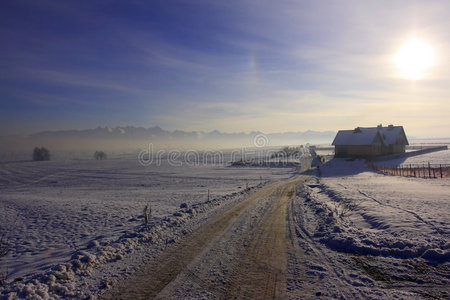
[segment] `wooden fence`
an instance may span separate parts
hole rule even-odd
[[[390,167],[379,165],[377,165],[373,162],[368,162],[368,166],[371,168],[386,174],[398,176],[412,177],[425,178],[450,178],[450,165],[446,164],[429,164],[431,163],[423,164],[403,164],[399,166],[395,167]]]

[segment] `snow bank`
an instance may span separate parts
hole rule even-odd
[[[323,230],[321,241],[328,246],[336,250],[361,254],[388,256],[400,258],[412,258],[421,257],[430,261],[439,263],[448,262],[450,257],[450,224],[449,220],[450,204],[450,182],[442,180],[433,180],[387,176],[371,172],[365,165],[364,160],[347,161],[340,159],[336,159],[322,167],[323,176],[318,184],[308,187],[305,191],[305,195],[310,201],[312,206],[318,208],[322,220],[333,220],[322,224]]]
[[[422,258],[432,263],[447,263],[450,258],[450,224],[449,220],[450,204],[450,182],[441,180],[432,180],[386,176],[372,172],[367,168],[363,160],[347,161],[343,159],[336,159],[321,167],[322,178],[306,187],[302,193],[309,207],[317,218],[306,225],[309,233],[330,248],[339,251],[364,255],[385,256],[400,258]]]
[[[448,287],[450,283],[450,184],[449,180],[411,178],[387,176],[374,172],[368,168],[363,160],[334,159],[320,167],[316,174],[322,173],[322,177],[314,177],[298,190],[292,206],[295,228],[298,244],[303,254],[288,264],[290,273],[297,275],[287,283],[292,299],[308,294],[330,298],[386,299],[449,298]]]
[[[136,270],[141,266],[136,261],[130,265],[130,257],[142,255],[141,251],[154,254],[165,249],[168,245],[173,243],[197,227],[206,218],[213,213],[217,213],[226,206],[241,200],[259,186],[257,186],[202,202],[194,204],[190,206],[184,205],[172,214],[161,218],[153,218],[149,224],[143,224],[136,227],[132,230],[127,230],[117,239],[101,236],[91,241],[85,249],[76,251],[68,261],[53,267],[43,273],[12,282],[0,288],[1,299],[14,299],[18,298],[31,299],[67,298],[80,299],[96,298],[90,293],[99,294],[102,290],[107,289],[113,284],[115,279],[119,274],[110,274],[103,278],[98,276],[105,268],[109,273],[112,269],[131,268]]]

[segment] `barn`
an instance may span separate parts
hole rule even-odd
[[[394,154],[405,153],[405,145],[409,145],[403,126],[397,126],[391,125],[383,127],[381,124],[376,127],[358,127],[353,130],[339,130],[332,144],[335,148],[335,157],[355,157],[353,156],[367,157]]]

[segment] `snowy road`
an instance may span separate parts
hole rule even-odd
[[[168,249],[132,277],[117,290],[113,289],[105,298],[142,299],[155,298],[169,299],[185,297],[192,298],[209,298],[286,299],[287,228],[286,217],[289,204],[295,194],[296,187],[309,177],[298,176],[291,179],[267,185],[224,213],[214,218],[188,236],[181,242]]]

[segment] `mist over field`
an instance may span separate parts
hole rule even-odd
[[[247,133],[223,133],[218,131],[204,132],[192,131],[188,132],[179,130],[173,131],[167,131],[157,126],[148,128],[127,126],[128,127],[99,127],[94,129],[82,130],[50,131],[41,132],[25,136],[18,136],[0,137],[0,159],[30,159],[33,147],[38,146],[45,146],[55,154],[55,158],[76,158],[92,156],[94,150],[101,150],[111,154],[136,153],[141,150],[148,149],[151,143],[153,150],[166,149],[190,150],[221,149],[226,149],[261,146],[265,147],[291,145],[297,146],[308,143],[321,144],[330,144],[335,134],[331,131],[320,132],[316,131],[273,133],[266,134],[258,131]],[[259,136],[264,139],[261,145],[254,144]]]

